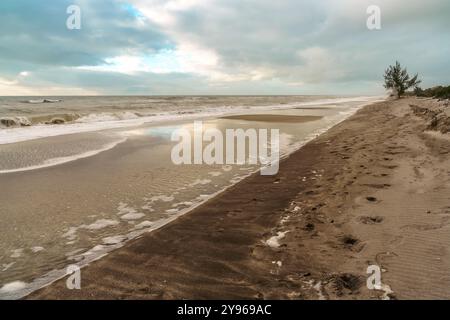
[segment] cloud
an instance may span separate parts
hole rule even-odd
[[[46,95],[54,96],[73,95],[97,95],[98,93],[94,91],[79,87],[65,87],[50,85],[45,85],[44,87],[23,85],[19,80],[8,80],[0,77],[0,93],[5,96],[32,96],[41,95],[44,90]]]
[[[423,75],[425,86],[449,82],[450,26],[450,2],[443,0],[431,0],[427,2],[416,0],[329,0],[325,1],[303,0],[270,1],[266,0],[95,0],[61,0],[57,2],[22,0],[1,0],[0,5],[0,77],[2,81],[0,95],[10,92],[33,92],[37,94],[61,90],[75,90],[105,94],[231,94],[236,93],[261,94],[382,93],[381,74],[387,65],[397,60]],[[68,30],[65,26],[67,16],[66,9],[69,4],[80,5],[82,12],[82,30]],[[372,32],[366,28],[367,7],[375,3],[381,7],[382,30]]]
[[[418,59],[412,60],[409,52],[420,50],[420,42],[427,38],[432,42],[436,36],[449,37],[449,29],[441,29],[449,24],[449,20],[443,12],[449,12],[450,6],[445,0],[432,0],[430,4],[426,4],[421,1],[393,1],[383,0],[377,1],[382,11],[383,30],[377,32],[369,31],[366,27],[367,7],[374,2],[369,0],[291,1],[278,2],[259,0],[249,1],[225,0],[203,1],[155,1],[133,0],[134,4],[153,22],[165,30],[176,44],[179,55],[189,55],[189,51],[182,49],[188,45],[196,48],[197,56],[206,51],[215,56],[215,62],[192,70],[210,77],[210,81],[252,81],[278,79],[291,83],[311,84],[326,80],[332,80],[336,82],[367,81],[375,81],[380,79],[380,74],[386,65],[397,59],[406,60],[414,68],[424,63]],[[448,64],[444,53],[440,53],[438,61],[427,61],[427,65],[439,63]],[[430,30],[435,34],[430,38],[427,34]],[[432,47],[443,46],[441,41],[439,45],[431,43]],[[448,46],[444,46],[444,51],[448,52]],[[422,15],[425,10],[427,16]]]
[[[320,47],[310,47],[298,52],[298,55],[303,62],[298,69],[299,77],[303,79],[304,82],[315,83],[333,80],[342,78],[344,74],[344,70],[341,70],[337,59],[329,52],[327,50]]]
[[[61,0],[57,2],[13,0],[1,0],[0,5],[0,37],[1,59],[14,61],[18,64],[22,62],[39,66],[57,65],[64,66],[94,65],[102,63],[105,57],[117,56],[125,53],[141,51],[150,52],[156,52],[171,46],[170,41],[150,23],[142,23],[142,18],[132,14],[128,8],[122,2],[113,0],[98,0],[94,1],[78,0]],[[68,16],[65,9],[72,4],[81,6],[82,30],[70,30],[66,28],[66,20]]]

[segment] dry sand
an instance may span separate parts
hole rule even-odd
[[[63,279],[30,295],[30,299],[195,299],[254,298],[277,299],[379,299],[385,297],[404,299],[450,298],[450,138],[436,132],[425,132],[430,120],[414,113],[409,104],[435,108],[437,101],[408,98],[368,106],[308,144],[281,163],[279,174],[275,176],[253,175],[202,206],[160,229],[130,243],[82,270],[81,290],[67,290]],[[367,290],[366,285],[366,268],[375,263],[383,269],[382,280],[394,292]]]

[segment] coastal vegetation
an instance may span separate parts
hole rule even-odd
[[[384,78],[385,82],[384,87],[393,91],[393,94],[400,98],[408,89],[412,88],[416,88],[421,82],[421,80],[418,80],[418,74],[417,74],[411,78],[406,68],[402,68],[399,62],[397,60],[395,64],[390,66],[385,70]]]
[[[423,89],[419,87],[416,87],[414,91],[415,95],[419,97],[427,97],[439,99],[443,100],[446,99],[450,99],[450,85],[448,86],[436,86],[431,88]]]

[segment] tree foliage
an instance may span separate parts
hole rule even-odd
[[[416,95],[420,97],[430,97],[438,99],[450,99],[450,86],[437,86],[435,87],[424,89],[419,88],[421,87],[416,87],[415,92]]]
[[[385,81],[384,87],[387,89],[392,89],[396,93],[399,99],[405,92],[405,91],[413,87],[417,87],[421,82],[421,80],[418,80],[418,74],[411,78],[406,69],[401,67],[400,63],[397,60],[394,66],[390,65],[385,71],[384,77]]]

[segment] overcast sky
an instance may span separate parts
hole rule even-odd
[[[450,83],[450,1],[446,0],[234,0],[37,0],[0,0],[0,95],[19,95],[138,94],[142,95],[171,94],[383,94],[382,75],[385,68],[398,60],[412,72],[419,72],[425,86]],[[71,30],[66,27],[67,7],[74,4],[81,8],[81,30]],[[366,25],[368,16],[366,12],[368,5],[378,5],[381,10],[381,30],[369,30]]]

